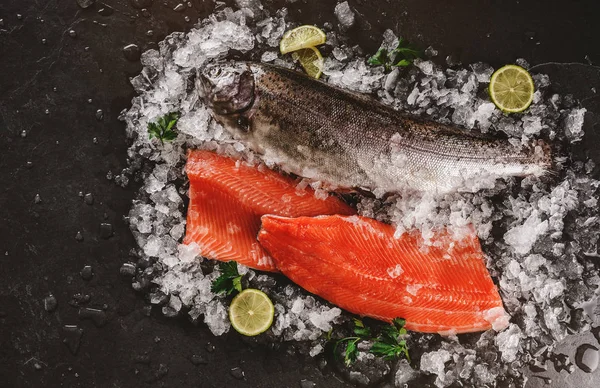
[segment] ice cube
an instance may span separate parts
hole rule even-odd
[[[332,52],[333,56],[339,61],[343,62],[347,60],[348,59],[348,55],[346,51],[338,47],[335,47]]]
[[[177,123],[177,131],[199,139],[210,139],[211,135],[209,132],[210,113],[203,105],[181,115]],[[195,101],[190,103],[195,105]]]
[[[532,289],[535,300],[541,305],[547,305],[553,299],[563,294],[565,287],[561,280],[557,279],[546,278],[542,284],[538,284]]]
[[[414,105],[418,96],[419,96],[419,90],[416,86],[412,91],[407,98],[407,103],[410,105]]]
[[[523,123],[524,133],[527,135],[536,135],[540,133],[543,128],[542,122],[540,117],[532,117],[526,116],[522,119]]]
[[[162,309],[163,313],[167,316],[174,316],[178,315],[181,310],[182,306],[182,303],[179,297],[175,295],[171,295],[167,306],[164,306]]]
[[[396,366],[396,370],[394,374],[394,385],[398,388],[402,388],[411,381],[416,378],[418,374],[410,365],[407,360],[402,359],[398,362]]]
[[[433,73],[434,67],[433,62],[429,61],[419,60],[417,60],[413,63],[426,75],[432,75]]]
[[[398,46],[399,40],[399,39],[394,33],[391,29],[386,29],[383,34],[383,40],[382,47],[387,49],[389,51],[394,49]]]
[[[292,305],[291,312],[297,315],[300,315],[304,308],[304,300],[300,297],[298,297],[293,303]]]
[[[186,263],[190,263],[195,261],[200,254],[200,248],[196,242],[193,242],[189,244],[180,244],[178,247],[179,254],[178,257],[181,262]]]
[[[226,307],[219,301],[214,300],[207,304],[205,314],[204,321],[215,336],[219,336],[229,331],[230,325],[227,313]]]
[[[154,193],[161,190],[164,186],[165,184],[166,183],[161,181],[154,176],[151,176],[146,180],[145,187],[146,192],[151,193],[149,194]]]
[[[251,10],[253,14],[253,17],[257,17],[263,10],[263,6],[260,1],[261,0],[235,0],[235,5],[236,3],[237,7],[241,9],[244,8]]]
[[[309,313],[309,319],[312,324],[319,329],[327,333],[332,328],[331,323],[341,314],[341,310],[335,307],[333,308],[325,308],[321,311],[313,311]]]
[[[274,51],[267,51],[262,54],[261,59],[262,62],[271,62],[278,58],[278,53]]]
[[[565,121],[565,134],[572,143],[577,142],[582,140],[584,133],[583,126],[586,110],[584,107],[579,109],[575,109],[569,113]]]
[[[493,69],[490,65],[483,63],[479,62],[471,65],[470,66],[474,73],[478,82],[481,83],[489,83],[491,76],[492,75],[494,70]]]
[[[162,248],[162,241],[160,237],[153,235],[151,235],[148,239],[147,243],[146,244],[143,248],[144,249],[144,253],[148,256],[157,256]]]
[[[490,119],[496,110],[496,106],[492,103],[484,103],[479,105],[472,118],[474,122],[478,122],[480,128],[484,133],[488,130],[491,125]]]
[[[349,5],[347,1],[337,4],[334,10],[334,12],[341,26],[345,28],[348,28],[354,25],[355,21],[355,15]]]
[[[400,276],[404,271],[401,266],[400,264],[396,264],[396,266],[390,267],[387,270],[388,275],[392,278],[396,278]]]
[[[523,58],[518,58],[516,61],[516,63],[517,65],[522,67],[526,69],[528,69],[530,66],[528,62]]]
[[[321,344],[317,344],[311,348],[309,352],[309,354],[311,357],[315,357],[316,355],[321,354],[324,350],[323,346]]]
[[[544,234],[548,228],[548,220],[541,221],[538,210],[534,210],[524,223],[522,225],[516,226],[509,230],[504,235],[504,241],[511,246],[519,254],[524,255],[530,252],[530,251],[540,235]]]
[[[496,382],[496,374],[492,373],[488,367],[482,364],[478,364],[474,366],[474,373],[477,380],[479,384],[478,386],[490,385]]]
[[[451,356],[450,352],[444,349],[440,349],[436,351],[427,352],[422,355],[420,365],[420,369],[428,373],[437,375],[435,382],[436,386],[440,387],[444,387],[446,382],[445,367],[445,363],[451,360]]]
[[[523,262],[523,268],[526,269],[529,273],[534,274],[538,272],[540,266],[544,265],[548,262],[547,261],[542,255],[536,254],[532,254],[527,257]]]
[[[504,331],[500,332],[497,336],[495,342],[499,349],[502,355],[502,359],[507,362],[512,362],[516,360],[517,354],[521,348],[521,343],[522,333],[520,328],[515,324],[511,323],[509,327]]]
[[[425,50],[425,52],[424,52],[426,56],[432,58],[430,57],[435,57],[438,55],[438,51],[433,48],[432,46],[428,46]]]

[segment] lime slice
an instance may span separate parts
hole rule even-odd
[[[318,28],[310,25],[304,25],[286,32],[280,42],[280,50],[282,54],[284,54],[302,49],[316,46],[325,43],[326,39],[326,36],[324,32]]]
[[[493,73],[490,80],[489,91],[490,96],[494,104],[503,111],[509,113],[521,112],[528,108],[532,102],[535,90],[534,83],[530,74],[524,68],[514,65],[506,65]]]
[[[320,77],[322,73],[324,61],[322,56],[318,49],[314,47],[310,47],[293,52],[292,56],[294,60],[298,60],[308,75],[316,79]]]
[[[255,336],[264,332],[270,327],[273,321],[274,313],[274,307],[268,296],[260,290],[252,289],[245,289],[232,300],[229,310],[229,317],[233,328],[241,334],[248,336]]]

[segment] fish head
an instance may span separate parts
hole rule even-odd
[[[252,105],[254,101],[254,77],[252,72],[247,63],[233,62],[235,63],[226,63],[212,64],[203,69],[199,75],[197,83],[197,88],[206,105],[212,109],[213,113],[219,116],[238,115],[249,109]]]

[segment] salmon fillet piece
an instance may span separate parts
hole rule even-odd
[[[267,271],[277,271],[271,258],[258,242],[256,237],[260,228],[261,216],[268,214],[290,217],[341,214],[346,215],[355,214],[355,210],[336,197],[330,196],[323,200],[316,198],[311,188],[297,189],[297,182],[263,166],[253,166],[209,151],[193,150],[188,152],[186,170],[190,183],[186,233],[183,244],[197,243],[203,256],[216,260],[229,261],[233,260],[255,269]]]
[[[482,331],[492,328],[499,330],[507,326],[509,317],[504,310],[500,296],[486,268],[477,236],[472,232],[459,242],[448,232],[440,232],[433,238],[437,245],[424,250],[420,233],[416,231],[394,238],[394,227],[372,219],[358,216],[335,216],[288,218],[264,215],[258,238],[263,247],[270,253],[278,269],[290,279],[305,289],[353,313],[386,321],[399,317],[406,319],[406,328],[415,331],[448,334]]]

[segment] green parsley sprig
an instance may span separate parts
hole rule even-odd
[[[225,292],[226,295],[229,295],[235,292],[242,292],[242,286],[241,282],[243,275],[240,275],[237,268],[237,263],[234,261],[230,261],[228,262],[223,262],[219,263],[219,270],[221,275],[212,281],[211,287],[211,291],[217,294]]]
[[[422,56],[421,52],[415,48],[406,40],[399,38],[398,44],[396,48],[390,51],[382,46],[376,53],[368,59],[368,63],[372,65],[383,65],[388,72],[393,67],[406,67],[412,64],[414,60]]]
[[[371,336],[371,332],[370,328],[364,326],[364,323],[358,319],[353,320],[354,325],[353,329],[355,336],[350,337],[346,337],[336,341],[333,350],[335,356],[337,357],[338,355],[337,349],[341,344],[346,343],[346,347],[344,353],[344,362],[347,367],[356,360],[358,353],[358,343],[362,340],[368,340]]]
[[[149,138],[152,139],[153,137],[159,139],[163,145],[165,141],[170,141],[176,138],[178,134],[173,130],[180,116],[180,112],[171,112],[159,118],[156,122],[152,122],[148,123],[148,128]]]
[[[404,356],[410,363],[410,358],[406,341],[407,330],[404,328],[405,320],[401,318],[395,318],[391,325],[383,327],[380,334],[376,339],[370,350],[370,352],[378,356],[384,357],[387,360],[392,360]]]
[[[370,353],[382,357],[387,360],[391,360],[404,357],[410,362],[410,358],[406,341],[407,330],[404,328],[405,320],[401,318],[395,318],[391,325],[383,326],[380,333],[376,338],[372,338],[372,332],[370,328],[366,327],[362,321],[358,319],[354,319],[354,326],[353,331],[355,335],[337,340],[333,348],[334,355],[338,358],[338,352],[337,350],[340,345],[345,343],[346,347],[344,351],[344,362],[346,366],[350,366],[356,359],[358,355],[358,344],[362,341],[373,341],[373,344],[369,350]]]

